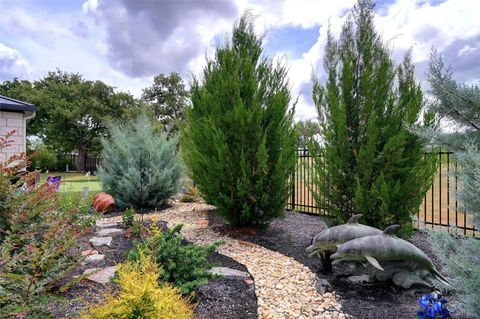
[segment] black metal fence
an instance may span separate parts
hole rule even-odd
[[[101,163],[102,162],[102,158],[98,157],[87,156],[84,160],[85,160],[84,165],[85,166],[84,171],[89,171],[93,173],[93,172],[97,171],[98,167]],[[78,159],[78,155],[74,154],[66,154],[65,156],[74,164],[76,165]]]
[[[431,186],[417,212],[417,220],[413,222],[416,227],[422,227],[441,228],[467,236],[480,237],[479,231],[474,228],[469,215],[462,212],[462,203],[458,200],[456,195],[459,188],[459,184],[458,173],[460,168],[452,156],[453,152],[439,151],[426,152],[426,156],[438,156],[438,171]],[[320,194],[315,198],[319,199],[320,203],[316,202],[313,194],[316,190],[314,183],[314,158],[310,156],[308,149],[299,149],[297,152],[297,160],[294,173],[292,177],[292,190],[287,205],[287,209],[306,213],[310,213],[328,216],[329,212],[324,209],[326,199]]]

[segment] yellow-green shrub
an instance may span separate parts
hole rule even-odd
[[[98,306],[93,306],[86,312],[82,314],[82,319],[134,319],[138,318],[149,319],[189,319],[193,317],[193,308],[189,301],[182,298],[177,289],[169,285],[160,287],[158,283],[159,276],[157,264],[150,257],[142,256],[139,263],[131,262],[127,262],[118,266],[117,272],[120,291],[118,296],[106,295],[106,301]]]

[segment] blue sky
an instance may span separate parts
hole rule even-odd
[[[288,63],[290,83],[294,94],[299,96],[296,116],[300,119],[315,118],[315,113],[311,99],[311,76],[313,72],[321,81],[325,76],[321,66],[328,24],[337,36],[345,17],[356,0],[190,0],[168,1],[96,0],[0,0],[0,82],[16,77],[33,81],[58,68],[66,71],[81,73],[88,79],[99,79],[122,90],[129,91],[138,96],[143,88],[151,84],[153,75],[177,71],[188,81],[192,74],[199,75],[205,62],[205,54],[212,56],[216,45],[225,38],[235,20],[248,8],[256,15],[256,30],[264,36],[265,53]],[[387,0],[376,2],[377,28],[391,46],[394,59],[399,62],[407,49],[412,48],[418,82],[425,83],[424,76],[431,48],[436,47],[461,81],[476,82],[480,77],[480,1],[460,0]]]

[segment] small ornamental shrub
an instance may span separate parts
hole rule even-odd
[[[191,96],[192,106],[186,110],[186,122],[182,130],[181,150],[183,159],[203,199],[207,202],[217,207],[217,212],[228,220],[233,226],[244,226],[248,225],[265,226],[274,218],[283,216],[288,196],[290,195],[290,178],[296,159],[295,149],[297,140],[293,121],[294,109],[287,79],[287,68],[283,65],[274,63],[263,55],[262,40],[255,34],[250,15],[245,14],[234,27],[231,40],[223,46],[217,48],[215,58],[207,61],[202,77],[202,81],[194,80],[191,86]]]
[[[176,152],[177,143],[176,139],[167,140],[167,133],[157,133],[150,121],[145,115],[141,115],[131,123],[125,124],[110,125],[109,130],[111,138],[103,141],[103,161],[97,175],[102,184],[104,191],[112,195],[120,206],[128,206],[138,208],[156,208],[162,205],[178,190],[179,182],[182,172],[181,165]]]
[[[199,194],[197,188],[190,185],[188,185],[185,190],[185,191],[181,197],[180,196],[180,201],[182,202],[189,203],[198,202],[202,199],[201,198]]]
[[[136,213],[135,209],[131,208],[127,208],[123,213],[122,218],[123,222],[127,228],[131,227],[133,224]]]
[[[150,229],[151,235],[143,240],[143,242],[137,242],[136,247],[129,252],[128,256],[129,260],[140,260],[142,255],[152,255],[156,262],[162,270],[162,279],[171,283],[184,295],[190,294],[194,289],[207,283],[209,279],[215,276],[207,271],[214,266],[208,262],[207,257],[217,249],[222,244],[219,242],[205,246],[200,246],[192,244],[183,244],[183,238],[180,232],[182,225],[178,225],[164,232],[160,231],[154,224]]]
[[[0,163],[0,306],[2,318],[10,318],[15,313],[21,313],[24,318],[43,318],[47,315],[39,309],[47,309],[38,305],[49,300],[47,293],[57,291],[69,286],[70,282],[65,283],[66,276],[74,270],[81,261],[82,257],[74,253],[78,245],[80,237],[86,228],[85,219],[79,219],[75,210],[65,211],[60,209],[57,194],[45,183],[32,188],[37,173],[29,173],[14,180],[13,177],[28,167],[28,162],[23,154],[9,158],[5,163]],[[7,147],[9,142],[8,138],[0,138],[0,150]]]
[[[157,266],[151,257],[141,255],[138,263],[132,262],[128,262],[119,265],[117,271],[120,290],[119,294],[115,296],[107,294],[105,302],[99,305],[94,305],[87,311],[82,314],[81,319],[188,319],[193,318],[193,307],[189,304],[189,300],[183,299],[177,289],[169,285],[159,285],[160,274]]]

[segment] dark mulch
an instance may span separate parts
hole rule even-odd
[[[200,301],[195,310],[198,319],[257,319],[257,301],[254,284],[249,284],[241,280],[236,280],[216,279],[211,281],[206,285],[200,288],[196,291],[200,298]],[[213,253],[209,258],[210,262],[241,271],[248,272],[245,266],[226,256],[218,253]]]
[[[200,299],[195,309],[196,318],[211,319],[229,319],[238,318],[253,319],[257,318],[257,301],[255,293],[254,284],[249,284],[243,281],[237,280],[214,279],[196,291]],[[74,318],[90,304],[98,303],[102,299],[105,292],[115,293],[119,288],[114,282],[104,285],[85,280],[76,283],[64,293],[62,299],[67,302],[54,302],[50,305],[49,312],[57,318]],[[133,247],[133,239],[122,235],[115,236],[110,247],[105,246],[94,248],[87,241],[95,235],[91,233],[81,240],[81,250],[94,249],[105,255],[105,260],[79,266],[65,281],[81,274],[88,268],[113,266],[126,260],[125,254]],[[214,252],[209,258],[212,263],[248,272],[245,266],[226,256]],[[122,214],[118,211],[110,213],[109,217]],[[162,230],[166,227],[164,223],[160,221]]]
[[[219,227],[217,230],[236,238],[254,243],[291,257],[308,267],[320,277],[328,280],[342,305],[342,310],[355,318],[414,318],[418,305],[418,298],[423,294],[431,291],[423,289],[408,290],[397,287],[390,281],[370,283],[354,284],[347,279],[354,271],[353,265],[344,263],[334,266],[333,272],[329,274],[324,273],[318,258],[308,256],[304,251],[310,244],[312,238],[319,232],[327,226],[322,218],[317,216],[287,211],[283,219],[274,220],[267,229],[259,230],[253,232],[249,229],[233,230],[227,226]],[[417,231],[410,241],[420,248],[430,257],[437,268],[441,271],[441,264],[432,251],[429,243],[427,234]],[[217,217],[213,213],[209,216],[212,224],[220,224]],[[454,305],[456,296],[447,296],[450,304]],[[455,318],[467,318],[457,313],[452,312]]]

